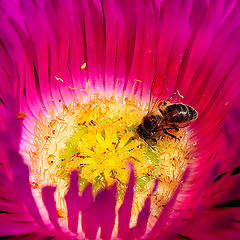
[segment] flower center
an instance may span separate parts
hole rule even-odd
[[[181,140],[179,141],[164,134],[156,143],[150,142],[148,143],[154,147],[152,148],[141,138],[137,134],[136,130],[147,112],[147,108],[137,96],[121,97],[115,95],[111,96],[107,96],[102,93],[98,93],[92,94],[89,85],[85,91],[87,97],[80,96],[79,100],[73,100],[71,104],[67,106],[63,104],[60,106],[58,112],[54,111],[52,104],[50,104],[49,109],[50,116],[45,116],[40,112],[39,117],[36,123],[34,134],[35,134],[34,141],[28,154],[29,156],[33,182],[32,183],[34,190],[39,191],[44,185],[57,185],[56,199],[57,207],[59,211],[59,217],[67,219],[67,214],[64,198],[68,188],[70,172],[77,168],[80,178],[79,187],[81,192],[87,184],[92,183],[94,194],[106,187],[110,186],[117,181],[118,187],[118,206],[121,204],[127,185],[129,175],[128,162],[131,161],[134,166],[136,179],[135,194],[132,213],[132,221],[136,221],[137,215],[141,209],[147,196],[151,195],[152,207],[151,215],[156,217],[161,209],[171,196],[180,180],[186,165],[190,158],[190,147],[187,142],[189,138],[186,131],[169,130]],[[154,180],[158,177],[161,183],[155,192],[151,193],[154,187]]]

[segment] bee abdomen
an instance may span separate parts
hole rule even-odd
[[[187,123],[196,119],[197,117],[197,111],[193,108],[190,106],[182,104],[171,104],[173,105],[169,105],[166,109],[166,118],[168,123]]]
[[[185,105],[188,109],[188,114],[189,118],[191,121],[197,119],[198,114],[196,110],[190,106],[186,105]]]

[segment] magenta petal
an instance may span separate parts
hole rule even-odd
[[[19,196],[16,192],[12,182],[4,172],[0,170],[0,224],[0,236],[5,236],[22,234],[26,234],[33,231],[33,230],[38,228],[36,224],[30,214],[26,210]]]
[[[158,177],[157,179],[156,177],[154,187],[152,191],[152,195],[156,190],[160,181]]]
[[[152,229],[149,234],[149,238],[151,238],[159,234],[160,230],[161,230],[165,227],[170,214],[171,214],[172,209],[174,204],[175,204],[176,198],[180,191],[180,187],[178,187],[174,194],[168,203],[167,203],[157,221]]]
[[[120,208],[119,207],[118,216],[119,220],[118,225],[118,237],[121,238],[125,238],[129,232],[129,226],[131,215],[133,198],[134,194],[134,189],[135,179],[134,172],[132,164],[130,164],[130,174],[129,178],[128,187],[127,187],[123,202]]]
[[[133,229],[133,234],[135,238],[138,238],[144,235],[146,231],[147,227],[148,220],[150,213],[151,198],[147,198],[145,201],[144,205],[140,213],[139,213],[136,226]]]
[[[88,219],[89,215],[89,210],[93,204],[94,200],[92,190],[92,184],[89,184],[84,190],[80,199],[79,208],[82,214],[82,228],[87,238],[95,238],[96,236],[99,225],[99,221],[98,220],[94,218],[92,219]],[[90,220],[91,224],[88,224]]]
[[[52,223],[56,229],[57,230],[61,232],[62,231],[59,225],[58,221],[58,217],[57,213],[56,204],[54,197],[54,193],[56,189],[56,187],[47,186],[42,189],[42,196],[43,202],[48,212],[49,218]]]
[[[148,235],[149,238],[154,238],[154,237],[159,235],[163,229],[167,227],[169,218],[169,214],[170,215],[177,198],[182,186],[181,187],[181,183],[176,190],[172,197],[168,202],[162,211],[155,224],[151,230]],[[183,177],[182,178],[183,183],[188,178],[189,174],[189,167],[185,172]]]
[[[98,193],[96,197],[94,202],[87,207],[85,207],[85,209],[82,213],[82,226],[85,233],[86,238],[91,239],[95,239],[97,232],[99,227],[101,227],[101,238],[105,240],[111,239],[113,229],[115,221],[115,214],[116,198],[117,190],[116,183],[112,188],[103,190]],[[86,192],[84,189],[85,193],[83,192],[82,198],[85,198],[86,194]]]
[[[108,190],[105,190],[97,195],[95,203],[98,204],[98,208],[99,212],[101,215],[101,221],[100,225],[101,229],[101,238],[105,240],[111,239],[113,229],[115,221],[115,217],[116,215],[115,210],[117,198],[117,186],[116,183],[113,187]]]
[[[21,154],[20,156],[18,152],[13,151],[9,151],[8,156],[9,161],[11,165],[11,167],[13,171],[13,176],[14,186],[16,191],[24,202],[29,212],[32,216],[38,223],[41,226],[45,227],[45,225],[42,219],[35,201],[32,194],[29,181],[29,170],[26,164],[23,163],[23,160]]]
[[[15,221],[11,220],[5,219],[5,217],[1,217],[0,222],[0,231],[1,239],[8,239],[10,235],[11,236],[15,237],[13,236],[17,235],[16,236],[23,234],[27,234],[32,232],[36,230],[34,226],[34,225],[23,223],[13,222]],[[20,239],[22,238],[17,238]]]
[[[92,191],[92,184],[90,184],[86,187],[85,188],[83,192],[82,193],[82,197],[81,195],[80,200],[79,207],[80,211],[85,212],[87,208],[93,204],[94,199]]]
[[[96,209],[92,204],[86,211],[86,213],[82,214],[82,224],[83,230],[87,239],[96,239],[97,232],[99,227],[100,227],[100,220],[99,216],[96,211]]]
[[[190,220],[188,226],[180,234],[188,237],[192,239],[200,238],[205,239],[239,239],[240,236],[239,227],[238,228],[239,222],[238,217],[240,213],[238,209],[222,208],[210,209],[205,210],[195,218]]]
[[[146,230],[147,230],[147,226],[148,220],[150,214],[151,200],[150,198],[147,198],[145,201],[144,205],[141,211],[138,216],[137,223],[135,227],[131,229],[133,234],[133,237],[138,238],[145,234]],[[157,178],[155,181],[154,187],[152,191],[152,195],[155,192],[159,183],[159,179]]]
[[[78,187],[79,189],[78,182],[78,173],[77,171],[73,171],[71,174],[70,179],[70,184],[69,189],[65,197],[67,207],[68,215],[68,226],[70,230],[71,231],[76,234],[77,234],[78,223],[79,209],[79,200],[80,200],[79,196],[79,192]]]
[[[7,96],[5,101],[6,105],[6,131],[10,138],[9,140],[11,141],[6,144],[12,145],[11,146],[11,147],[17,150],[19,150],[19,144],[21,139],[22,127],[21,121],[15,121],[17,120],[16,117],[18,112],[16,100],[14,97],[8,96]]]

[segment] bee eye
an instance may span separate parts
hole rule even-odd
[[[164,104],[165,107],[167,104],[167,102],[162,103]]]

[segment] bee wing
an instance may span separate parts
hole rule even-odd
[[[149,104],[148,113],[149,113],[155,110],[159,104],[165,97],[167,95],[166,82],[163,75],[159,74],[156,74],[153,80],[151,88]]]

